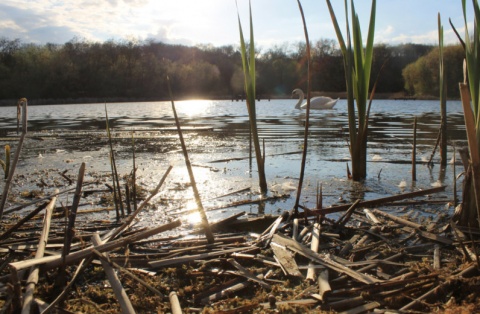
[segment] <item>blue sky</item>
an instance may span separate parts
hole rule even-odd
[[[45,43],[65,43],[75,37],[95,41],[133,39],[137,40],[152,39],[168,43],[189,45],[210,44],[214,46],[231,45],[238,45],[239,39],[237,17],[237,6],[235,0],[39,0],[2,0],[0,4],[0,36],[12,39],[19,38],[22,42]],[[446,43],[458,43],[448,22],[449,17],[464,36],[462,7],[461,0],[377,0],[377,16],[375,36],[375,43],[397,44],[406,43],[438,44],[437,15],[441,14]],[[294,44],[305,40],[297,0],[252,0],[253,19],[256,45],[260,48],[268,48],[275,45]],[[301,0],[311,41],[322,39],[336,39],[325,0]],[[362,24],[362,30],[366,34],[371,5],[371,0],[355,0],[355,4]],[[238,8],[245,32],[248,32],[248,0],[237,0]],[[344,0],[331,0],[342,26],[344,19]],[[471,0],[467,0],[469,13],[471,11]]]

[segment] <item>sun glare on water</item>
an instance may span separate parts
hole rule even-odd
[[[186,100],[188,101],[183,101],[179,103],[178,110],[182,115],[186,115],[190,117],[194,117],[199,116],[204,113],[208,110],[211,104],[211,101],[205,100]]]
[[[190,211],[192,211],[184,217],[185,221],[190,225],[194,225],[192,226],[199,225],[201,222],[201,218],[199,213],[197,210],[197,206],[195,201],[193,199],[186,204],[186,209]]]

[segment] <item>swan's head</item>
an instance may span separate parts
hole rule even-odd
[[[296,97],[294,96],[299,96],[301,94],[301,90],[298,88],[296,90],[295,88],[292,92],[292,98]]]

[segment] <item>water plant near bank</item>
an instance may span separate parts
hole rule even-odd
[[[351,30],[348,15],[348,5],[347,0],[344,1],[346,22],[346,41],[343,36],[330,0],[326,0],[342,53],[344,62],[345,76],[347,95],[349,134],[349,144],[352,168],[352,179],[357,181],[365,178],[367,174],[366,168],[368,123],[370,107],[368,105],[370,80],[373,57],[373,49],[376,11],[376,0],[372,1],[368,33],[366,43],[366,47],[364,48],[359,18],[356,12],[353,0],[350,1],[351,15]]]
[[[245,86],[246,100],[249,116],[250,127],[253,140],[259,180],[260,192],[264,195],[267,191],[267,184],[265,172],[265,161],[261,150],[256,118],[256,82],[255,59],[255,51],[253,27],[251,3],[249,3],[250,40],[248,50],[245,41],[239,14],[238,15],[238,21],[240,37],[241,53],[242,64],[245,81]]]

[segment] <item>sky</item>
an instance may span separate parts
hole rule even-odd
[[[97,42],[131,40],[153,40],[171,44],[179,44],[191,46],[200,45],[211,45],[218,47],[228,45],[239,46],[238,16],[240,16],[244,32],[248,39],[249,25],[248,0],[61,0],[2,0],[0,4],[0,37],[11,39],[19,39],[24,43],[34,43],[39,44],[52,43],[63,44],[75,38]],[[459,43],[448,22],[449,18],[464,37],[464,20],[461,0],[377,0],[375,35],[375,43],[394,44],[413,43],[438,45],[438,14],[440,14],[444,30],[444,42],[448,44]],[[268,48],[306,41],[297,0],[251,0],[256,48]],[[337,39],[325,0],[300,0],[305,16],[310,41],[314,42],[320,39]],[[354,0],[355,6],[361,22],[362,31],[366,38],[372,0]],[[343,0],[331,0],[343,32],[345,31],[345,13]],[[471,16],[471,1],[467,0],[467,15]]]

